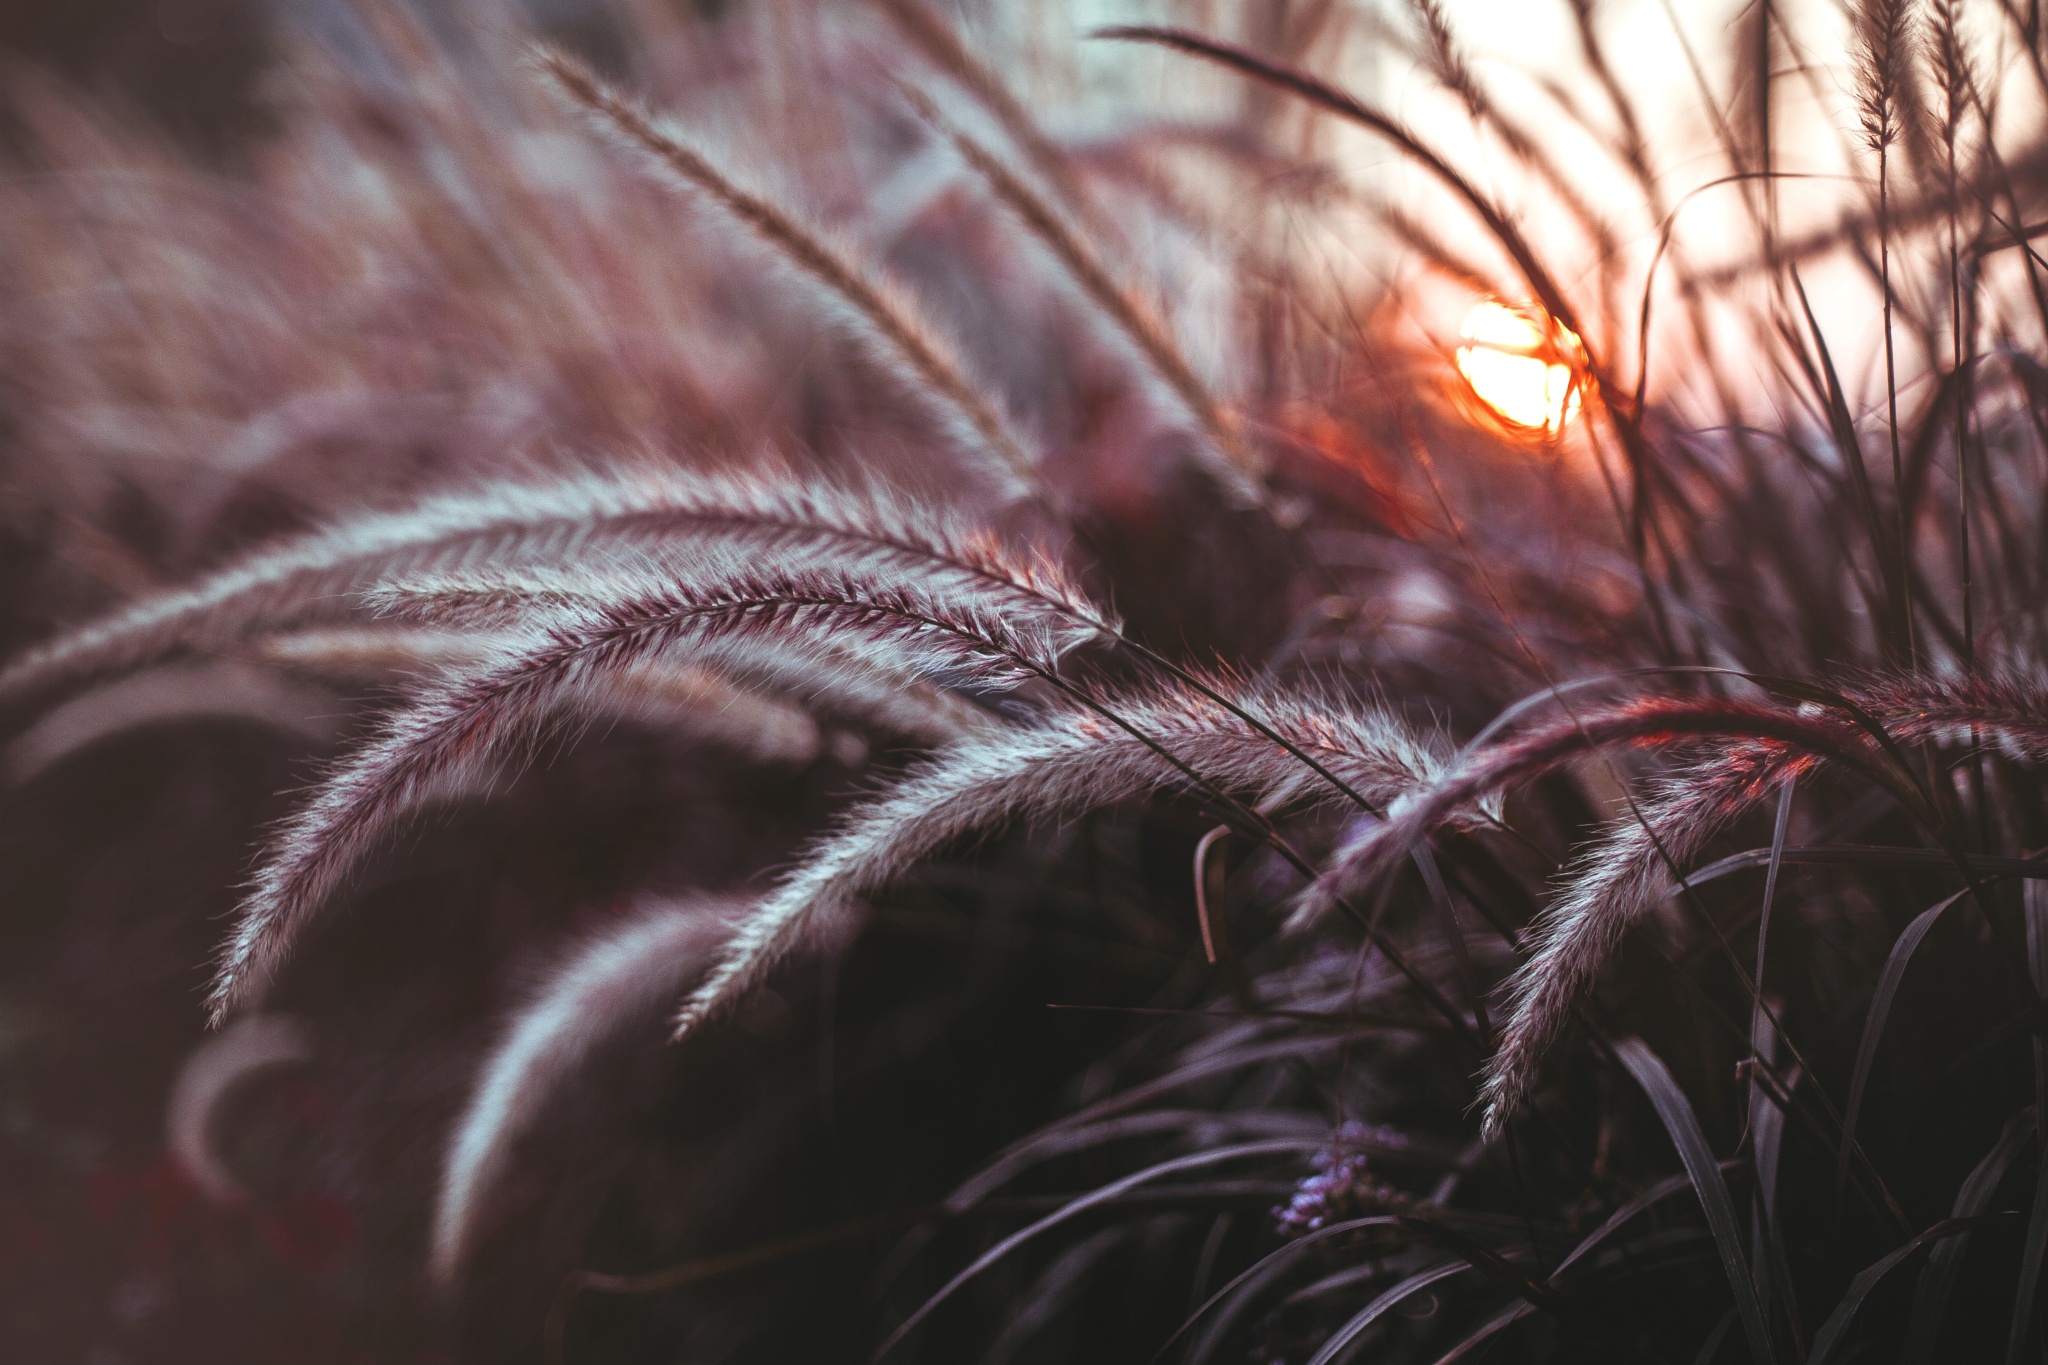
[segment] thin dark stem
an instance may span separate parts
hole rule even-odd
[[[1890,251],[1888,177],[1888,150],[1881,141],[1878,149],[1879,189],[1878,225],[1889,436],[1891,454],[1900,583],[1897,589],[1898,609],[1910,665],[1917,670],[1918,658],[1909,579],[1905,565],[1910,552],[1907,523],[1906,494],[1899,426],[1893,316],[1893,295],[1889,271]]]
[[[1967,438],[1971,411],[1970,372],[1964,361],[1965,325],[1962,290],[1956,177],[1953,141],[1948,148],[1948,177],[1951,199],[1949,223],[1949,271],[1951,290],[1951,321],[1952,365],[1957,377],[1956,410],[1954,435],[1959,504],[1958,527],[1963,666],[1966,673],[1976,672],[1970,536],[1970,478],[1967,457]]]

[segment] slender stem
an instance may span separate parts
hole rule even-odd
[[[1917,670],[1918,664],[1907,558],[1910,552],[1907,523],[1906,495],[1899,427],[1893,317],[1893,296],[1889,271],[1888,150],[1881,139],[1878,150],[1879,188],[1878,222],[1888,416],[1898,552],[1897,571],[1899,580],[1896,598],[1910,665]]]
[[[1954,376],[1954,448],[1958,494],[1957,522],[1963,670],[1967,677],[1976,673],[1971,541],[1971,487],[1967,453],[1969,424],[1973,406],[1972,364],[1965,359],[1965,324],[1959,232],[1959,178],[1956,159],[1956,113],[1952,102],[1945,134],[1951,310],[1952,371]],[[1968,769],[1972,799],[1978,819],[1978,845],[1981,850],[1991,848],[1989,812],[1985,802],[1985,768],[1978,727],[1972,723],[1969,739],[1972,757]]]
[[[1971,411],[1969,371],[1964,356],[1965,327],[1961,281],[1956,171],[1953,141],[1948,148],[1950,205],[1949,222],[1949,269],[1951,289],[1952,367],[1956,376],[1954,441],[1959,500],[1958,517],[1959,560],[1964,671],[1974,674],[1975,666],[1972,566],[1970,542],[1970,481],[1967,457],[1967,434]]]

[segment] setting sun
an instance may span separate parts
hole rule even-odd
[[[1579,352],[1579,338],[1563,325],[1552,322],[1552,335],[1546,339],[1534,318],[1491,299],[1475,305],[1460,330],[1465,343],[1456,350],[1456,366],[1475,395],[1510,426],[1555,437],[1580,409],[1580,378],[1570,360]]]

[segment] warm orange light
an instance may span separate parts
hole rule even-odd
[[[1535,318],[1490,299],[1473,307],[1460,331],[1467,344],[1456,349],[1456,366],[1475,395],[1510,426],[1554,437],[1576,416],[1581,406],[1580,377],[1573,361],[1582,352],[1579,338],[1561,323],[1550,323],[1552,335],[1546,338]]]

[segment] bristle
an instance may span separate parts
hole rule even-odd
[[[1094,223],[1091,200],[1072,163],[986,62],[980,59],[953,28],[933,13],[922,0],[878,0],[879,6],[940,70],[973,94],[997,120],[1006,134],[1026,153],[1035,169],[1059,190],[1066,205]]]
[[[1856,98],[1861,131],[1867,146],[1875,153],[1890,147],[1901,135],[1900,95],[1911,78],[1913,37],[1908,0],[1863,0],[1856,12],[1857,41]]]
[[[473,632],[387,624],[378,626],[316,628],[259,636],[246,646],[249,656],[259,661],[320,676],[383,683],[423,678],[448,667],[474,664],[503,643]]]
[[[171,664],[86,691],[45,713],[0,750],[0,784],[22,786],[90,747],[132,730],[213,720],[262,726],[317,752],[339,739],[338,699],[319,688],[277,676],[274,672],[228,659]]]
[[[1424,40],[1423,51],[1431,72],[1438,81],[1462,100],[1473,118],[1484,117],[1488,104],[1458,44],[1448,16],[1439,0],[1410,0],[1410,6],[1420,23]]]
[[[764,470],[744,476],[699,473],[647,460],[630,461],[618,473],[550,483],[513,483],[439,497],[408,511],[370,516],[261,553],[179,591],[164,593],[32,650],[0,672],[0,703],[21,703],[63,684],[138,666],[181,649],[218,648],[240,638],[308,621],[344,617],[382,580],[457,571],[473,575],[485,564],[504,574],[546,575],[548,562],[579,553],[599,555],[714,538],[748,540],[762,549],[822,536],[858,556],[901,555],[946,561],[953,571],[1032,583],[1047,597],[1080,614],[1095,611],[1049,560],[1011,552],[979,527],[888,490],[802,483]],[[1097,612],[1090,619],[1106,629],[1114,624]]]
[[[940,407],[957,415],[977,440],[969,446],[995,456],[1006,485],[1019,494],[1044,497],[1028,445],[1002,415],[988,388],[969,381],[961,364],[902,291],[885,281],[876,270],[857,265],[848,252],[827,242],[821,233],[798,222],[791,212],[737,186],[706,157],[663,130],[572,59],[557,51],[543,50],[535,58],[540,69],[568,99],[592,113],[668,171],[709,198],[845,306],[851,318],[861,323],[855,334],[874,336],[878,352],[899,362],[916,381],[905,387],[935,398]]]
[[[1566,878],[1563,892],[1530,932],[1532,954],[1508,986],[1509,1002],[1498,1045],[1479,1092],[1486,1127],[1497,1133],[1524,1101],[1534,1084],[1536,1069],[1618,947],[1624,934],[1642,920],[1672,888],[1687,862],[1716,834],[1775,795],[1778,783],[1809,771],[1816,760],[1778,745],[1737,745],[1658,782],[1655,792],[1578,857]]]
[[[1961,126],[1975,100],[1973,64],[1961,27],[1962,0],[1929,0],[1926,24],[1927,37],[1923,47],[1939,100],[1938,126],[1940,139],[1953,159]]]
[[[1135,294],[1117,283],[1070,223],[987,148],[950,123],[928,99],[906,87],[906,93],[923,117],[941,131],[1002,201],[1061,264],[1082,291],[1121,332],[1200,425],[1215,450],[1206,452],[1208,469],[1233,496],[1246,506],[1264,506],[1268,499],[1256,455],[1230,421],[1223,407],[1196,375],[1163,324]]]
[[[1677,699],[1647,699],[1628,706],[1580,715],[1570,721],[1471,753],[1438,783],[1413,794],[1387,821],[1341,852],[1305,895],[1297,918],[1316,916],[1388,875],[1426,833],[1462,808],[1508,785],[1540,777],[1579,755],[1622,745],[1662,748],[1720,738],[1775,740],[1867,772],[1875,766],[1867,749],[1845,725],[1781,708],[1730,702]]]
[[[182,1062],[165,1106],[164,1147],[181,1172],[214,1202],[227,1205],[246,1204],[250,1194],[221,1156],[218,1134],[211,1131],[225,1101],[237,1086],[261,1071],[307,1061],[314,1056],[313,1044],[301,1022],[284,1016],[251,1015],[196,1047]]]
[[[637,910],[627,922],[594,935],[565,954],[532,997],[507,1021],[448,1143],[432,1224],[429,1269],[444,1284],[453,1279],[470,1253],[514,1149],[591,1053],[638,1023],[657,1027],[661,1007],[708,968],[731,929],[739,907],[730,902],[707,899],[657,902]]]
[[[535,632],[484,665],[439,679],[383,728],[383,733],[333,774],[308,805],[285,825],[257,874],[217,973],[212,1000],[216,1020],[272,975],[303,927],[389,827],[450,772],[484,760],[517,759],[588,714],[573,703],[588,688],[614,685],[621,671],[641,666],[687,641],[779,637],[876,660],[879,666],[935,675],[953,673],[999,689],[1031,677],[1055,677],[1063,653],[1097,636],[1100,613],[1042,596],[1043,575],[1035,570],[1014,580],[934,569],[880,574],[829,564],[796,571],[757,566],[750,559],[704,555],[678,567],[686,577],[610,565],[599,578],[606,593],[585,611],[544,620]]]
[[[785,955],[841,940],[854,925],[863,898],[947,844],[1011,821],[1074,815],[1162,791],[1185,791],[1187,781],[1158,750],[1095,712],[1078,710],[1049,716],[1040,724],[967,742],[943,753],[871,804],[856,811],[784,883],[749,914],[723,961],[695,991],[676,1016],[675,1035],[682,1038],[753,986]],[[1261,804],[1329,797],[1288,753],[1215,703],[1187,689],[1102,699],[1101,707],[1197,772],[1217,789]],[[1442,760],[1387,717],[1227,689],[1244,708],[1377,802],[1389,803],[1437,775]]]

